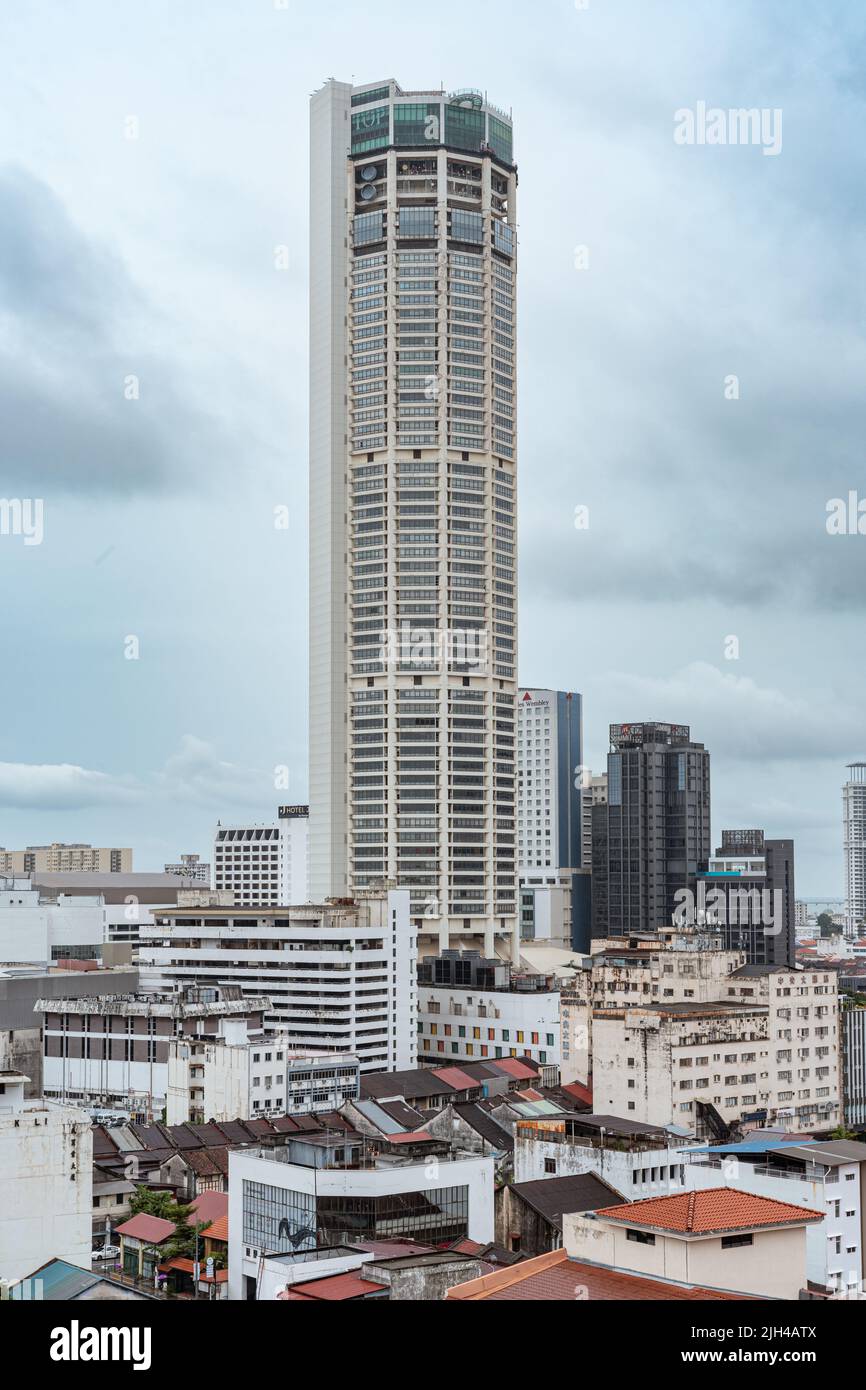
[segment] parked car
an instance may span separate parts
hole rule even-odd
[[[117,1246],[110,1245],[91,1250],[91,1260],[115,1260],[119,1258],[121,1249]]]

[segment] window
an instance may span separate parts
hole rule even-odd
[[[402,238],[436,238],[436,212],[435,208],[415,207],[402,207],[399,211],[399,220],[398,235]]]
[[[544,1160],[544,1173],[555,1174],[557,1170],[555,1158],[546,1157]]]
[[[357,215],[354,219],[354,246],[358,246],[382,240],[384,236],[384,215],[381,211]]]
[[[453,239],[474,243],[483,243],[483,214],[455,209],[451,213],[451,235]]]
[[[753,1245],[753,1235],[749,1233],[747,1234],[722,1237],[721,1242],[722,1249],[728,1249]]]
[[[637,1243],[653,1246],[655,1245],[655,1235],[650,1233],[638,1230],[629,1227],[626,1232],[627,1240]]]

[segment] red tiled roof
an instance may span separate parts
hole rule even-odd
[[[289,1290],[277,1296],[284,1301],[298,1296],[314,1300],[341,1301],[364,1298],[388,1286],[376,1281],[363,1279],[356,1272],[347,1272],[291,1286]]]
[[[217,1240],[225,1242],[228,1242],[228,1212],[221,1217],[218,1217],[202,1234],[203,1239]]]
[[[515,1058],[505,1058],[495,1060],[494,1065],[513,1077],[520,1080],[535,1079],[538,1071]]]
[[[457,1067],[432,1068],[434,1075],[446,1084],[457,1090],[478,1089],[479,1083]]]
[[[592,1089],[579,1083],[574,1082],[562,1086],[561,1089],[571,1096],[591,1106],[592,1104]]]
[[[531,1088],[526,1088],[515,1093],[515,1099],[530,1101],[539,1101],[544,1099],[542,1093]]]
[[[399,1132],[381,1136],[380,1142],[385,1142],[389,1144],[398,1144],[429,1141],[434,1143],[434,1136],[430,1135],[426,1130],[420,1130],[408,1132]]]
[[[822,1220],[822,1212],[726,1187],[717,1189],[708,1189],[640,1200],[599,1209],[596,1216],[624,1222],[636,1226],[649,1226],[676,1232],[697,1234]]]
[[[213,1191],[204,1191],[191,1203],[192,1209],[189,1219],[189,1224],[193,1225],[203,1222],[214,1222],[223,1217],[227,1217],[228,1207],[228,1193]]]
[[[654,1279],[623,1274],[611,1269],[570,1260],[564,1250],[557,1250],[450,1288],[445,1295],[447,1300],[486,1301],[621,1301],[676,1301],[743,1300],[747,1296],[707,1289],[699,1286],[689,1287],[665,1283]]]
[[[136,1239],[157,1245],[175,1233],[175,1224],[171,1221],[144,1213],[139,1213],[116,1228],[116,1234]]]

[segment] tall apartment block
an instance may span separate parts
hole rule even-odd
[[[584,822],[587,775],[582,763],[582,698],[578,693],[521,687],[518,693],[518,865],[520,880],[521,914],[521,937],[564,939],[567,944],[589,949],[589,863],[584,861]]]
[[[99,848],[84,844],[67,844],[56,842],[46,846],[30,846],[20,851],[0,849],[0,875],[23,876],[35,873],[60,873],[79,872],[102,873],[129,873],[132,869],[132,858],[133,852],[131,848]]]
[[[308,872],[308,844],[309,808],[305,805],[279,807],[277,822],[216,826],[214,844],[214,890],[232,892],[237,906],[277,906],[300,905],[309,901]]]
[[[331,80],[311,100],[310,428],[310,768],[311,894],[315,900],[355,893],[384,879],[409,889],[411,918],[422,952],[465,946],[504,956],[516,952],[515,773],[516,618],[515,388],[516,188],[511,119],[477,91],[403,91],[394,80],[358,87]]]
[[[186,878],[210,887],[211,879],[211,866],[209,862],[201,861],[199,854],[181,854],[178,862],[164,864],[164,873]]]
[[[846,923],[849,928],[853,928],[866,919],[866,762],[856,762],[848,765],[848,778],[843,787],[843,836],[845,869]]]
[[[713,930],[719,932],[725,948],[745,951],[748,964],[795,966],[795,914],[794,845],[791,839],[767,839],[761,829],[743,830],[723,830],[721,844],[710,859],[707,872],[698,874],[698,894],[704,884],[704,911]]]
[[[686,889],[696,896],[698,872],[707,868],[710,851],[710,755],[702,744],[692,742],[688,726],[653,722],[611,725],[607,775],[608,802],[593,808],[593,936],[623,936],[669,927],[680,902],[678,891]]]

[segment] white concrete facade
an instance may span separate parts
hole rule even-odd
[[[335,1110],[359,1093],[359,1066],[357,1059],[344,1055],[302,1055],[293,1050],[287,1037],[279,1034],[249,1035],[242,1025],[235,1032],[226,1026],[223,1038],[212,1040],[174,1040],[169,1044],[166,1123],[243,1118]]]
[[[511,160],[511,120],[477,93],[405,92],[392,80],[359,88],[330,80],[311,101],[310,438],[310,709],[311,890],[314,897],[355,892],[385,878],[411,890],[410,916],[426,950],[463,944],[515,956],[516,918],[514,697],[516,688],[515,309],[516,171]]]
[[[162,980],[164,987],[186,983],[238,985],[245,995],[259,996],[265,990],[272,1004],[264,1022],[267,1030],[286,1034],[295,1050],[309,1049],[358,1057],[363,1071],[411,1069],[417,1064],[417,940],[409,921],[407,891],[390,889],[386,894],[363,896],[356,901],[283,908],[195,907],[157,911],[155,926],[142,928],[140,959],[149,979]]]
[[[526,1055],[542,1064],[558,1066],[560,1061],[560,1031],[559,990],[481,990],[474,988],[463,989],[450,985],[423,985],[419,985],[419,1061],[446,1067],[451,1062],[505,1058]]]
[[[22,1098],[27,1077],[7,1072],[0,1075],[0,1279],[15,1280],[25,1278],[54,1257],[89,1269],[92,1244],[92,1140],[90,1116],[75,1108]]]
[[[53,899],[33,888],[29,878],[15,879],[0,877],[0,964],[32,963],[49,965],[61,959],[83,954],[84,958],[100,957],[106,931],[103,900],[100,896],[86,897],[59,894]]]
[[[280,1212],[291,1213],[295,1222],[309,1222],[304,1240],[312,1249],[316,1242],[316,1204],[324,1199],[373,1199],[414,1192],[466,1189],[467,1237],[485,1245],[494,1239],[494,1162],[491,1156],[464,1155],[432,1161],[391,1162],[352,1168],[316,1167],[287,1162],[276,1151],[232,1150],[229,1155],[229,1298],[234,1300],[246,1297],[246,1280],[258,1281],[261,1257],[277,1247],[276,1238]],[[255,1200],[268,1209],[268,1215],[256,1221],[250,1213]],[[417,1239],[424,1241],[424,1230],[419,1227]],[[267,1237],[272,1229],[273,1245]]]
[[[298,813],[282,816],[273,823],[253,823],[217,826],[214,837],[213,882],[215,891],[231,892],[238,906],[283,906],[309,902],[308,856],[309,820],[305,807],[287,807],[285,811]]]

